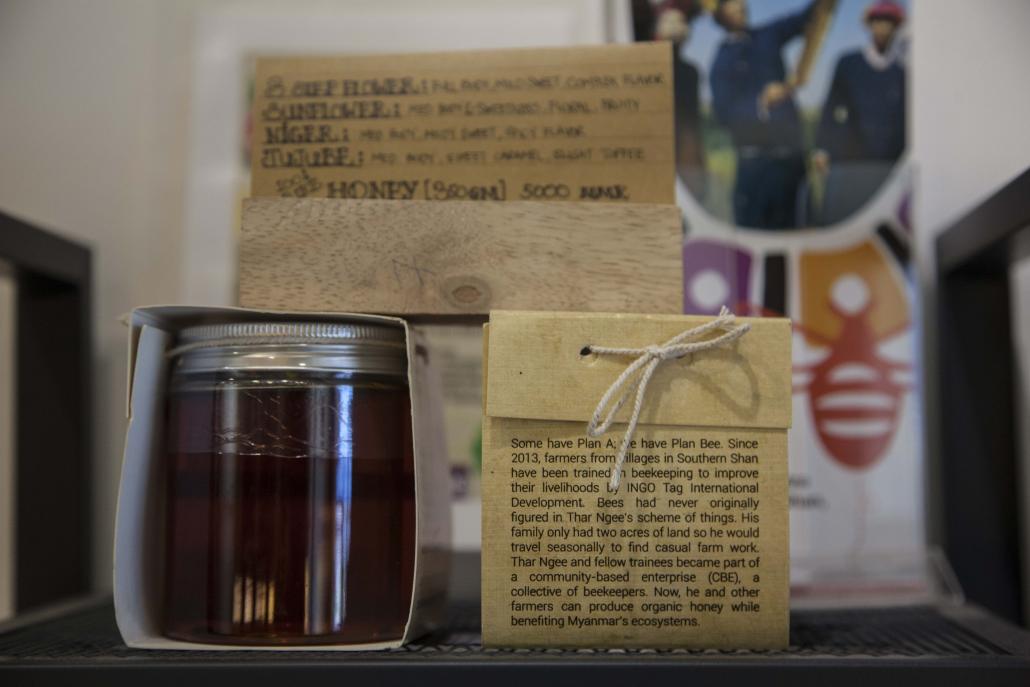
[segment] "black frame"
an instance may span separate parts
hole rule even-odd
[[[92,262],[89,248],[0,212],[0,257],[11,265],[17,285],[16,320],[15,459],[16,463],[15,608],[17,613],[90,591],[92,524],[93,367],[92,362]]]
[[[941,542],[967,597],[1013,622],[1024,623],[1020,541],[1020,501],[1030,496],[1020,493],[1015,376],[1018,372],[1012,335],[1010,267],[1030,254],[1030,168],[952,225],[937,239],[939,392],[937,424],[940,440],[935,467],[936,506]]]

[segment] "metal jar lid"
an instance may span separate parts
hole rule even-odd
[[[188,373],[236,370],[278,370],[370,373],[404,375],[407,369],[407,353],[404,329],[400,326],[364,322],[342,323],[310,322],[244,322],[193,326],[181,331],[176,346],[168,355],[173,358],[175,371]]]

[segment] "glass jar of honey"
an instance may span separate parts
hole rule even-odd
[[[172,356],[167,403],[167,493],[163,633],[172,638],[200,642],[277,645],[366,643],[398,639],[403,635],[411,601],[415,548],[413,453],[405,335],[401,327],[364,323],[259,322],[200,326],[183,330]]]

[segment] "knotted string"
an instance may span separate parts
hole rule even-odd
[[[589,352],[602,355],[637,356],[607,390],[599,402],[587,427],[587,435],[596,438],[607,432],[613,423],[616,415],[635,390],[634,408],[616,458],[609,484],[612,491],[618,490],[621,480],[621,471],[640,416],[647,387],[656,369],[665,361],[682,358],[687,355],[719,347],[738,339],[750,330],[750,324],[745,323],[734,327],[735,317],[724,305],[715,319],[681,333],[661,345],[653,345],[641,348],[619,348],[588,345]],[[726,331],[722,335],[706,341],[689,341],[717,329]],[[609,406],[609,410],[602,421],[602,415]],[[618,393],[618,397],[613,405],[612,400]]]

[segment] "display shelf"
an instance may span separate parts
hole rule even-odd
[[[1027,552],[1024,537],[1028,522],[1024,505],[1030,496],[1022,478],[1023,449],[1020,434],[1026,411],[1020,404],[1022,364],[1014,343],[1027,315],[1020,310],[1013,273],[1030,255],[1030,169],[1021,173],[939,234],[936,244],[936,312],[929,312],[925,332],[937,348],[936,360],[929,358],[923,397],[927,408],[928,520],[967,598],[1014,622],[1028,622],[1025,600],[1027,593],[1021,571]]]
[[[267,684],[413,684],[415,680],[456,685],[479,684],[598,684],[677,682],[727,684],[759,678],[770,684],[867,685],[874,677],[880,685],[962,683],[1027,685],[1030,681],[1030,636],[972,606],[853,609],[828,611],[797,611],[792,614],[790,648],[784,651],[491,649],[480,646],[478,608],[467,604],[454,606],[448,630],[418,643],[390,651],[341,653],[337,652],[151,651],[128,649],[120,639],[109,598],[82,604],[0,629],[0,684],[81,684],[84,675],[92,685],[146,685]]]

